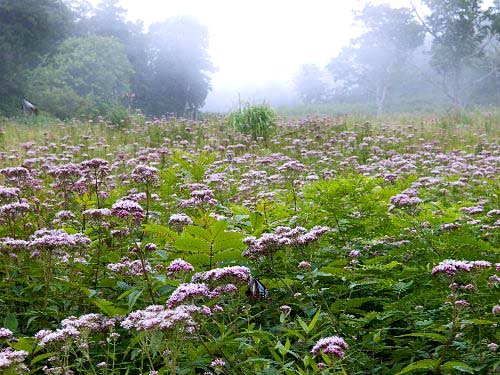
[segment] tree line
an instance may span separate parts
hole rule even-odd
[[[485,7],[482,0],[423,0],[424,11],[413,8],[393,8],[388,5],[367,5],[354,16],[364,31],[346,47],[324,67],[312,64],[302,65],[294,79],[295,87],[303,102],[307,104],[350,102],[369,102],[380,115],[389,105],[399,106],[403,103],[415,107],[431,103],[447,104],[459,108],[474,104],[489,104],[500,105],[500,1],[496,0],[492,6]]]
[[[71,117],[104,115],[116,110],[139,109],[145,114],[156,116],[172,113],[179,115],[195,114],[203,105],[210,88],[210,74],[214,69],[207,52],[208,44],[208,30],[194,18],[187,16],[178,16],[150,25],[147,32],[142,22],[131,22],[127,20],[126,10],[120,7],[117,0],[105,0],[95,7],[85,1],[41,0],[0,0],[0,113],[7,116],[19,113],[21,98],[28,98],[45,111],[62,119]]]

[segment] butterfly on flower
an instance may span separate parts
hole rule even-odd
[[[253,299],[262,299],[264,300],[269,299],[269,293],[267,288],[257,279],[251,276],[248,285],[248,289],[246,293],[247,296]]]

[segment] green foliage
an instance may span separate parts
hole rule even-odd
[[[65,118],[82,115],[89,115],[104,114],[106,106],[115,105],[121,101],[130,88],[128,84],[132,73],[132,69],[121,44],[112,38],[96,37],[68,38],[58,49],[56,54],[43,66],[38,67],[30,73],[30,95],[41,108],[61,118]]]
[[[22,97],[25,93],[25,81],[24,72],[40,63],[45,55],[52,52],[57,43],[66,36],[70,28],[70,11],[61,0],[1,0],[0,5],[0,112],[9,115],[18,114]]]
[[[274,133],[276,126],[276,114],[267,104],[255,105],[248,103],[242,107],[229,113],[227,120],[228,125],[234,129],[245,134],[251,135],[253,140],[257,141],[260,137],[267,143],[270,137]]]
[[[490,114],[465,113],[463,117],[449,117],[446,128],[439,118],[362,118],[290,120],[277,123],[278,134],[266,149],[244,144],[249,135],[228,132],[219,118],[196,122],[178,119],[150,122],[133,115],[127,127],[111,126],[105,122],[30,123],[36,116],[13,122],[3,119],[0,143],[0,265],[0,326],[12,331],[16,340],[1,339],[0,347],[27,351],[25,363],[33,375],[58,367],[81,374],[163,373],[290,374],[485,374],[498,372],[497,331],[498,280],[495,274],[500,238],[497,228],[498,184],[494,170],[498,128],[490,128],[487,142],[483,131]],[[58,330],[86,313],[116,319],[105,326],[78,323],[76,333],[40,346],[34,335],[41,330]],[[40,229],[57,229],[89,238],[89,244],[77,250],[60,235],[35,252],[34,232]],[[81,162],[97,158],[108,161],[108,168],[96,169],[87,180],[78,174],[66,180],[51,171],[71,162],[84,169]],[[348,344],[343,357],[312,351],[320,338],[339,336]],[[490,262],[452,275],[432,271],[444,259]],[[229,266],[246,267],[261,284],[243,277],[220,278]],[[129,217],[115,208],[124,200],[144,207],[143,215]],[[33,178],[9,179],[4,168],[22,164]],[[146,308],[152,315],[138,330],[121,323],[125,316],[136,320]],[[253,258],[242,254],[256,238],[268,250]],[[396,204],[392,198],[405,192],[422,200],[415,204]],[[211,293],[189,293],[193,280],[205,281]],[[156,176],[146,183],[133,170],[142,163],[152,166],[143,173]],[[172,262],[180,257],[195,268],[175,269]],[[252,297],[255,286],[268,289],[269,298]],[[173,312],[176,301],[200,312]],[[29,204],[30,209],[10,214],[18,202]],[[310,235],[319,226],[330,227],[321,237]],[[198,273],[210,271],[215,280],[206,280]],[[213,367],[212,360],[223,359],[224,367]],[[289,162],[300,167],[293,171],[282,167]],[[11,366],[4,373],[20,373]],[[283,230],[295,233],[286,239]],[[69,331],[60,329],[53,338]],[[183,324],[193,318],[192,328]],[[56,250],[50,246],[65,243]]]

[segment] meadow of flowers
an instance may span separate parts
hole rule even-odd
[[[423,117],[389,122],[367,122],[352,118],[281,119],[274,134],[264,141],[236,131],[219,118],[196,122],[178,119],[147,122],[138,117],[129,125],[114,127],[103,122],[38,125],[0,122],[0,374],[396,374],[419,373],[448,374],[492,374],[500,371],[498,326],[500,314],[499,289],[500,166],[499,125],[484,115],[468,125]]]

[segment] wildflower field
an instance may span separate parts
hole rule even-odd
[[[225,119],[216,117],[196,122],[174,118],[148,122],[139,117],[118,127],[101,122],[33,124],[0,121],[0,374],[409,374],[493,374],[499,372],[499,225],[500,115],[478,114],[465,119],[418,117],[381,120],[350,117],[293,119],[281,118],[265,138],[230,127]]]

